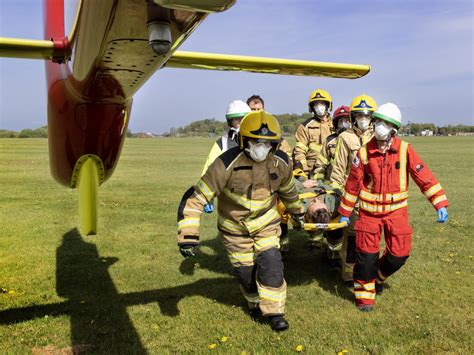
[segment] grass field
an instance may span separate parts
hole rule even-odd
[[[128,139],[113,177],[100,188],[100,222],[98,236],[83,237],[78,233],[77,192],[60,186],[49,175],[47,140],[25,139],[0,139],[0,353],[146,353],[219,352],[242,354],[292,353],[301,344],[305,353],[330,354],[347,349],[351,354],[470,353],[474,351],[473,292],[474,240],[474,139],[457,137],[420,137],[409,140],[443,185],[450,201],[448,225],[437,225],[435,212],[412,181],[409,211],[414,233],[412,254],[405,266],[389,280],[389,288],[377,299],[376,310],[369,315],[359,312],[336,274],[328,269],[320,257],[308,251],[304,234],[293,233],[290,253],[284,265],[288,286],[287,318],[291,329],[283,334],[272,333],[268,325],[252,322],[245,313],[244,303],[221,244],[216,238],[215,222],[216,214],[206,215],[201,229],[202,253],[192,260],[181,258],[176,245],[176,211],[182,193],[198,179],[203,164],[212,143],[211,139]]]

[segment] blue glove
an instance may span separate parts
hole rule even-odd
[[[344,221],[347,225],[348,227],[350,224],[350,219],[348,217],[342,216],[341,216],[339,220],[339,223],[344,223]]]
[[[213,203],[211,202],[207,204],[204,207],[204,212],[207,213],[212,213],[214,210]]]
[[[438,210],[438,218],[437,222],[439,223],[443,223],[447,222],[448,218],[448,213],[446,207],[443,207]]]

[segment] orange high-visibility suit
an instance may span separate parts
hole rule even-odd
[[[401,268],[410,254],[412,230],[408,222],[408,173],[437,211],[449,205],[444,191],[435,177],[420,158],[410,144],[393,136],[390,148],[384,154],[379,150],[376,139],[372,138],[366,146],[362,146],[355,157],[345,188],[338,211],[343,216],[350,217],[357,200],[359,200],[359,218],[355,225],[356,237],[356,263],[354,269],[354,289],[357,306],[375,303],[375,282],[382,283],[389,276]],[[386,246],[383,256],[379,259],[381,231],[384,231]]]

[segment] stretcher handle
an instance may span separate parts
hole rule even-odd
[[[336,222],[338,223],[304,223],[304,229],[305,231],[326,230],[334,230],[342,228],[347,227],[347,222],[341,222],[343,223]]]

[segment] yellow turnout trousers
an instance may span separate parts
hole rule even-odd
[[[286,284],[283,273],[283,264],[279,247],[279,238],[281,230],[278,224],[274,224],[265,227],[252,236],[239,236],[228,234],[222,231],[219,233],[222,239],[230,261],[234,269],[234,272],[239,282],[241,291],[248,302],[249,308],[259,307],[264,316],[284,314],[286,298]]]

